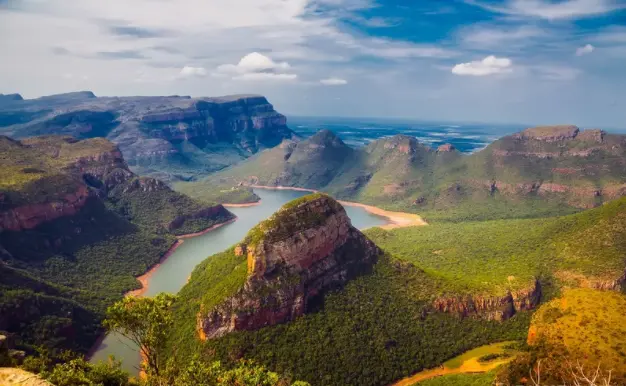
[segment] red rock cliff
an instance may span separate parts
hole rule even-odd
[[[243,288],[220,305],[211,310],[201,310],[196,323],[202,339],[216,338],[236,330],[252,330],[292,320],[304,313],[315,298],[330,289],[343,286],[352,277],[370,269],[381,251],[359,231],[353,227],[342,206],[330,197],[323,195],[313,195],[294,206],[283,209],[251,231],[245,241],[236,247],[235,254],[248,256],[248,278]]]

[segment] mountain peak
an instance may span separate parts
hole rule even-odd
[[[201,309],[197,320],[201,339],[220,337],[232,331],[251,330],[292,320],[306,312],[319,296],[331,289],[343,286],[347,281],[361,273],[369,271],[380,254],[380,250],[358,230],[353,227],[343,207],[336,201],[327,195],[316,193],[295,200],[285,205],[271,217],[252,229],[242,243],[236,246],[232,253],[243,261],[247,260],[247,277],[241,287],[219,305],[211,309]]]
[[[347,146],[333,131],[326,129],[321,129],[312,136],[308,138],[307,142],[318,145],[324,145],[332,147],[342,147]]]
[[[402,134],[398,134],[391,137],[384,138],[380,140],[384,145],[384,149],[391,150],[396,150],[404,154],[412,154],[416,153],[418,149],[422,148],[428,151],[431,149],[420,144],[416,137],[406,135]]]
[[[24,100],[23,98],[20,94],[16,93],[12,94],[0,94],[0,102],[23,101]]]

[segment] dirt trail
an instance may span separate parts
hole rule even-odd
[[[426,370],[392,384],[392,386],[410,386],[416,383],[429,379],[445,375],[467,373],[482,373],[490,371],[505,363],[509,362],[512,358],[510,358],[483,363],[479,362],[477,358],[472,358],[462,363],[461,367],[452,369],[444,366],[436,369]]]

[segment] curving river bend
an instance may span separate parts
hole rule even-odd
[[[255,206],[245,207],[227,208],[238,217],[236,221],[225,225],[205,234],[185,240],[154,272],[149,279],[144,296],[153,296],[161,292],[177,293],[184,285],[195,266],[210,256],[224,250],[242,240],[251,228],[271,215],[286,203],[309,193],[300,191],[255,189],[255,193],[261,197],[261,203]],[[105,360],[111,355],[122,362],[123,368],[133,374],[138,374],[140,358],[137,349],[128,341],[116,334],[109,334],[101,343],[90,359],[94,362]],[[355,227],[361,229],[388,224],[387,218],[368,213],[363,207],[345,206],[346,211]]]

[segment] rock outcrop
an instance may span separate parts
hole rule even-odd
[[[554,142],[572,139],[576,137],[580,131],[579,127],[572,125],[556,125],[554,126],[540,126],[526,129],[520,133],[513,135],[514,138],[519,139],[530,139],[548,142]]]
[[[43,203],[21,206],[4,211],[0,211],[0,232],[5,230],[14,231],[19,231],[28,229],[32,229],[45,222],[53,220],[61,217],[74,215],[84,206],[89,196],[89,192],[86,186],[80,184],[76,192],[66,194],[59,200]]]
[[[442,153],[451,152],[456,150],[456,148],[451,144],[448,143],[440,145],[437,149],[437,152]]]
[[[520,311],[526,311],[534,308],[540,303],[542,294],[540,282],[536,280],[529,288],[512,292],[510,290],[505,296],[484,296],[468,295],[460,297],[447,297],[436,299],[433,303],[433,307],[439,311],[457,314],[463,317],[470,317],[483,319],[500,321],[508,319]]]
[[[271,218],[261,223],[250,232],[244,241],[235,248],[235,255],[246,256],[248,270],[247,279],[243,287],[235,294],[213,309],[203,310],[198,314],[197,325],[201,339],[217,338],[233,331],[244,330],[255,330],[259,328],[289,321],[303,314],[328,290],[341,287],[349,280],[360,273],[369,271],[381,252],[378,247],[352,226],[342,206],[330,197],[320,194],[314,194],[295,201],[285,206]]]

